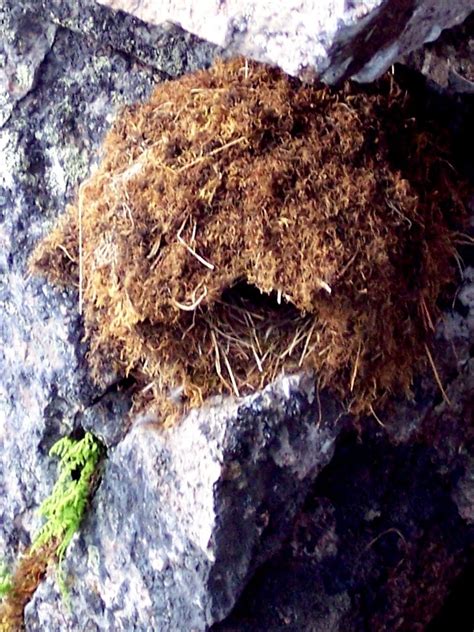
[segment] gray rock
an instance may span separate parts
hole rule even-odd
[[[82,630],[85,622],[99,629],[132,630],[203,630],[228,614],[255,568],[280,548],[283,538],[289,534],[295,513],[300,507],[315,476],[331,460],[335,438],[342,428],[341,411],[329,397],[315,395],[313,377],[283,377],[261,393],[241,401],[218,402],[190,414],[175,427],[165,431],[147,417],[138,418],[124,440],[110,453],[90,518],[69,556],[66,569],[72,574],[71,596],[72,614],[66,614],[50,583],[44,583],[26,609],[26,625],[29,630],[55,629],[63,616],[62,630]],[[318,412],[323,420],[317,425]]]
[[[216,402],[208,409],[194,413],[168,432],[156,429],[153,419],[139,418],[130,432],[124,417],[129,405],[126,383],[111,383],[104,393],[89,383],[76,292],[55,289],[27,274],[27,258],[38,239],[48,231],[94,163],[104,133],[120,104],[145,98],[158,81],[209,64],[217,50],[175,27],[153,27],[121,13],[114,13],[90,0],[75,2],[55,0],[7,0],[0,9],[0,47],[9,69],[0,74],[4,89],[0,112],[0,555],[11,563],[26,546],[39,525],[35,510],[51,489],[55,469],[46,452],[58,437],[81,428],[92,430],[109,448],[100,485],[80,534],[75,538],[65,561],[72,610],[60,600],[52,570],[25,611],[28,630],[201,630],[225,616],[252,575],[256,574],[228,620],[216,625],[216,630],[296,630],[399,629],[406,620],[423,627],[446,596],[453,579],[465,566],[473,539],[474,455],[473,419],[474,363],[471,356],[474,337],[473,272],[467,270],[455,304],[440,326],[433,356],[452,405],[444,404],[431,374],[419,376],[414,401],[397,400],[383,428],[368,419],[360,436],[345,428],[338,405],[325,393],[315,397],[305,375],[281,380],[259,394],[240,402]],[[20,90],[11,67],[24,63],[25,79]],[[467,117],[455,124],[465,145]],[[384,15],[392,4],[387,1],[377,13]]]
[[[468,565],[473,541],[473,531],[458,513],[449,493],[455,468],[446,466],[429,444],[421,442],[394,446],[383,432],[372,429],[358,436],[351,432],[341,436],[332,461],[318,478],[302,511],[297,518],[289,541],[252,579],[234,611],[226,621],[211,628],[215,632],[248,632],[297,630],[301,632],[338,632],[366,630],[425,630],[445,599],[460,570]],[[472,600],[465,612],[452,612],[449,625],[439,628],[460,630],[472,625]],[[466,584],[466,592],[470,592],[472,581]]]
[[[16,103],[24,97],[32,88],[36,79],[38,69],[51,47],[56,31],[56,26],[40,17],[34,21],[29,20],[27,14],[18,12],[12,29],[11,23],[5,31],[5,35],[0,42],[0,110],[2,117],[0,121],[1,127],[10,115]],[[7,18],[12,16],[7,13]]]
[[[257,60],[278,65],[287,73],[307,79],[319,77],[330,84],[354,75],[359,81],[371,81],[379,76],[402,55],[412,51],[426,42],[436,39],[443,29],[461,22],[473,9],[472,0],[454,0],[448,3],[431,0],[358,0],[349,2],[289,0],[279,3],[268,0],[204,0],[198,3],[169,0],[158,2],[147,0],[97,0],[101,4],[126,11],[151,24],[174,23],[199,36],[222,47],[229,54],[242,54]]]
[[[472,457],[468,457],[464,471],[453,493],[453,498],[456,503],[457,504],[460,516],[467,522],[472,525],[474,525],[474,460]]]
[[[407,55],[402,61],[406,64],[415,68],[441,87],[453,93],[459,93],[474,94],[474,12],[465,22],[454,28],[444,32],[436,41]]]
[[[301,632],[344,632],[348,630],[426,630],[452,588],[472,562],[472,548],[474,541],[474,360],[471,356],[474,339],[474,268],[467,267],[458,293],[459,307],[447,313],[438,327],[435,361],[451,403],[443,402],[432,374],[420,375],[413,402],[399,401],[383,415],[384,428],[367,418],[358,434],[349,428],[340,434],[332,460],[318,477],[294,523],[291,535],[280,551],[264,565],[250,582],[231,615],[223,622],[212,627],[213,632],[248,632],[297,630]],[[469,573],[459,591],[467,594],[467,604],[458,599],[435,630],[471,628],[474,622],[472,607],[472,577]]]
[[[464,281],[459,290],[458,299],[464,311],[463,317],[454,314],[443,321],[443,332],[444,336],[455,350],[459,360],[459,371],[452,385],[453,401],[452,410],[440,410],[440,416],[450,422],[449,418],[455,415],[457,424],[461,426],[458,440],[453,442],[451,438],[442,440],[443,452],[450,461],[449,469],[453,469],[454,461],[462,472],[452,492],[452,497],[458,508],[459,514],[467,523],[474,526],[474,450],[472,446],[474,414],[474,302],[474,267],[470,267],[465,270]],[[459,394],[464,394],[464,398],[467,403],[463,408],[459,403]],[[470,430],[463,432],[464,424]]]
[[[89,36],[72,31],[48,19],[59,2],[40,12],[37,2],[2,2],[0,10],[0,54],[5,62],[0,73],[0,323],[0,555],[10,564],[26,546],[39,525],[35,511],[52,487],[55,467],[46,454],[55,440],[81,426],[87,429],[93,424],[97,434],[108,446],[118,441],[123,430],[123,417],[128,399],[120,394],[120,385],[109,393],[99,392],[89,381],[76,293],[69,290],[60,291],[27,273],[27,259],[40,237],[49,231],[91,168],[104,133],[121,103],[134,102],[147,96],[157,82],[167,76],[188,69],[188,65],[211,60],[212,49],[197,42],[198,56],[193,57],[189,36],[170,35],[168,50],[187,52],[160,57],[170,73],[162,73],[153,66],[145,66],[138,59],[106,47],[99,41],[103,21],[97,20],[89,25]],[[106,10],[89,3],[99,15]],[[71,15],[78,5],[70,2]],[[150,38],[154,29],[147,29]]]
[[[202,68],[208,67],[215,55],[220,53],[218,48],[171,24],[152,26],[121,12],[114,12],[97,4],[94,0],[79,0],[75,2],[60,0],[22,0],[27,4],[56,24],[99,41],[101,45],[123,53],[136,62],[141,62],[159,71],[169,77],[175,77]]]

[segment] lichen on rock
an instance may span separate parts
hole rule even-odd
[[[436,300],[451,278],[456,235],[463,218],[462,182],[451,164],[447,145],[416,117],[411,99],[390,75],[369,88],[346,85],[339,90],[303,84],[270,67],[239,59],[160,85],[147,103],[130,106],[121,113],[105,140],[101,165],[80,188],[76,204],[69,209],[54,232],[39,245],[33,259],[33,268],[45,272],[52,281],[79,286],[94,375],[98,380],[107,369],[135,376],[141,388],[140,402],[150,399],[165,408],[163,394],[172,395],[174,408],[199,405],[206,396],[227,391],[242,395],[262,387],[282,370],[315,369],[321,385],[330,385],[354,412],[370,409],[393,391],[409,392],[413,372],[424,357],[437,315]]]

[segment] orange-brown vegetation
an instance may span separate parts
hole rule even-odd
[[[459,181],[442,139],[414,116],[410,98],[389,75],[368,89],[347,84],[339,90],[303,84],[265,65],[236,60],[158,86],[150,100],[124,109],[104,141],[100,166],[80,188],[78,199],[34,253],[34,266],[54,282],[79,286],[94,377],[99,380],[108,369],[137,377],[142,402],[147,399],[163,404],[171,393],[175,408],[199,405],[206,396],[223,392],[245,394],[271,380],[280,370],[315,369],[319,383],[334,388],[355,412],[365,410],[397,389],[408,393],[414,371],[425,354],[437,316],[436,301],[444,285],[451,280],[455,233],[451,230],[464,214]]]
[[[54,555],[54,545],[40,548],[34,551],[29,550],[20,559],[12,577],[12,587],[0,605],[0,632],[16,632],[23,629],[23,614],[25,606],[29,602],[44,576],[47,570],[48,565]]]

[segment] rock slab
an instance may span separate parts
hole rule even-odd
[[[229,613],[254,570],[280,548],[315,476],[331,459],[336,437],[343,426],[341,409],[323,393],[317,398],[312,376],[283,377],[262,392],[239,402],[220,402],[191,413],[175,427],[164,431],[148,417],[137,418],[132,429],[117,447],[109,451],[101,485],[94,501],[89,519],[71,551],[65,569],[71,573],[71,613],[67,614],[50,579],[42,585],[26,609],[27,630],[59,629],[66,630],[89,629],[195,631],[203,630]]]
[[[374,80],[403,55],[438,37],[442,30],[462,21],[473,9],[472,0],[453,0],[449,3],[436,0],[354,0],[347,2],[336,0],[286,0],[282,2],[267,0],[205,0],[198,2],[183,2],[179,0],[98,0],[101,4],[128,12],[147,22],[154,24],[173,23],[223,48],[227,54],[241,54],[260,61],[278,65],[289,74],[306,79],[320,78],[330,84],[352,76],[362,82]]]

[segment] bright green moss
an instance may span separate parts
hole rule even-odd
[[[39,513],[47,520],[33,542],[32,551],[56,541],[57,545],[56,552],[59,562],[61,562],[74,534],[78,531],[84,515],[90,492],[92,478],[95,472],[100,456],[100,445],[91,433],[86,433],[82,440],[75,440],[68,437],[64,437],[54,444],[50,451],[50,456],[59,456],[58,471],[58,477],[51,494],[40,506]]]
[[[2,563],[0,566],[0,600],[7,596],[10,592],[12,588],[12,580],[11,575],[6,565]]]

